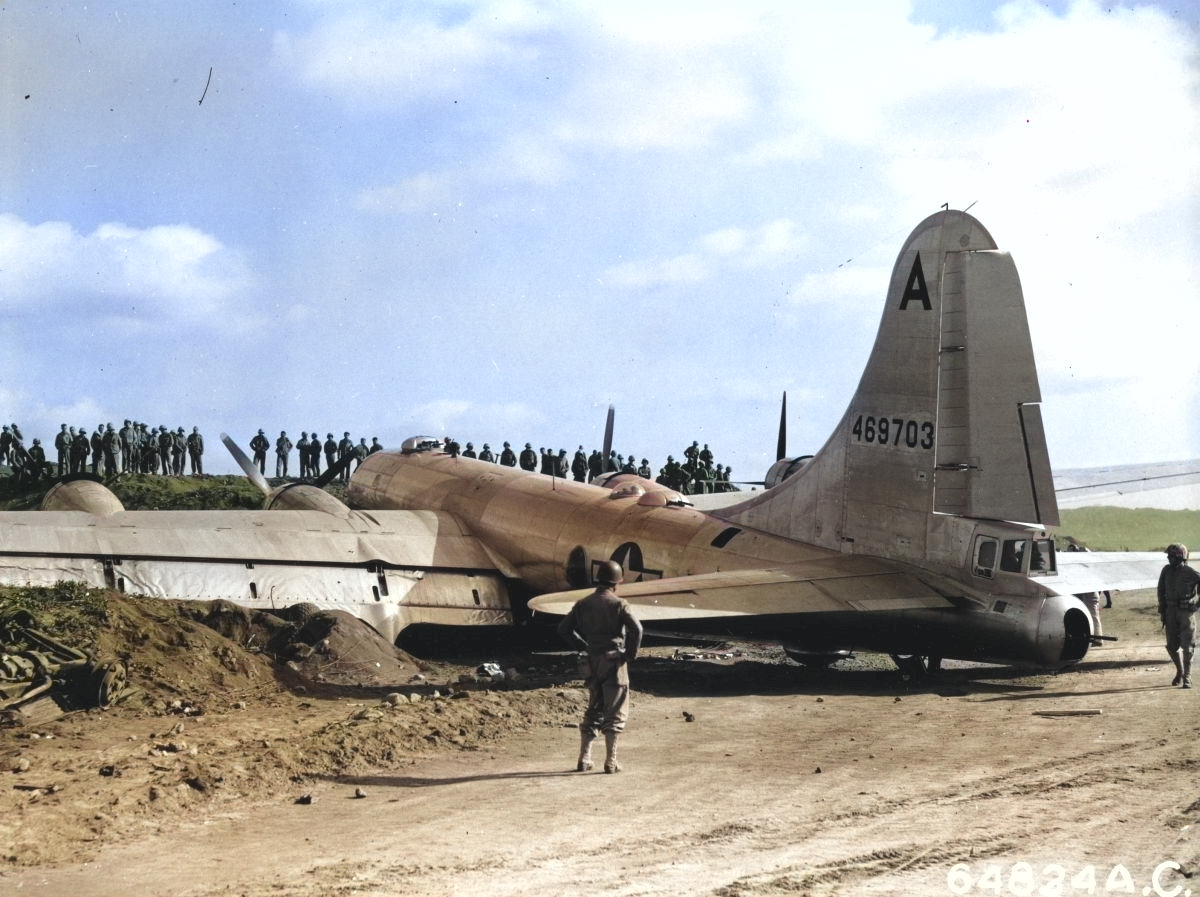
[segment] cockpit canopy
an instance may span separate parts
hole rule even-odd
[[[404,440],[401,446],[401,453],[408,454],[437,451],[444,451],[444,445],[443,441],[436,437],[422,436],[415,436]]]

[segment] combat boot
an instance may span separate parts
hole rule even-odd
[[[1182,659],[1183,663],[1182,672],[1182,688],[1191,688],[1191,682],[1190,673],[1192,657],[1192,652],[1183,652]]]
[[[581,730],[581,740],[579,757],[577,762],[576,771],[581,772],[586,772],[592,770],[594,766],[591,756],[591,752],[592,744],[596,737],[593,732]]]
[[[618,737],[618,733],[610,732],[605,732],[606,750],[606,757],[604,767],[604,772],[609,774],[619,772],[621,768],[617,760],[616,751]]]
[[[1176,668],[1176,673],[1171,683],[1172,686],[1179,686],[1183,679],[1183,670],[1178,650],[1169,652],[1169,654]]]

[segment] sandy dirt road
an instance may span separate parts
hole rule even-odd
[[[909,685],[881,669],[788,671],[787,685],[734,663],[713,676],[672,675],[650,659],[633,673],[637,700],[622,746],[626,770],[616,775],[570,773],[577,736],[566,711],[478,750],[444,753],[353,776],[329,776],[272,798],[207,806],[184,818],[128,821],[133,830],[83,863],[9,869],[0,874],[0,893],[7,895],[413,895],[474,895],[1075,894],[1200,894],[1200,772],[1200,691],[1168,687],[1171,672],[1147,593],[1124,593],[1105,624],[1122,639],[1095,650],[1075,671],[1032,677],[1001,669],[956,666],[927,681]],[[292,802],[301,789],[315,798],[308,806]],[[203,745],[204,728],[190,734]]]

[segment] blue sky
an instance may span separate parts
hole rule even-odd
[[[607,405],[617,405],[617,451],[648,457],[656,467],[697,438],[744,478],[760,477],[773,458],[780,393],[788,391],[790,451],[818,449],[848,404],[874,337],[891,266],[909,230],[944,203],[974,213],[1018,264],[1030,313],[1052,462],[1057,468],[1200,458],[1200,357],[1194,335],[1200,283],[1200,3],[1023,2],[400,3],[311,1],[288,3],[35,3],[0,5],[0,419],[20,421],[28,437],[125,418],[202,430],[209,438],[209,470],[234,470],[214,437],[224,429],[244,444],[257,429],[378,436],[389,447],[416,433],[569,449],[599,445]]]

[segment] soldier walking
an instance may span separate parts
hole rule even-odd
[[[1172,686],[1191,687],[1190,671],[1195,647],[1196,613],[1200,588],[1200,575],[1187,564],[1188,554],[1186,546],[1172,543],[1166,550],[1168,564],[1162,568],[1157,586],[1158,610],[1166,635],[1166,647],[1177,672],[1171,683]]]
[[[621,768],[617,758],[617,741],[627,722],[629,702],[629,683],[628,663],[636,658],[644,630],[628,604],[616,594],[617,585],[624,579],[620,564],[610,560],[601,564],[596,579],[596,591],[576,603],[558,627],[558,633],[571,645],[587,652],[589,702],[580,725],[581,741],[576,770],[583,773],[592,769],[591,747],[599,733],[604,732],[606,746],[605,773],[617,773]]]

